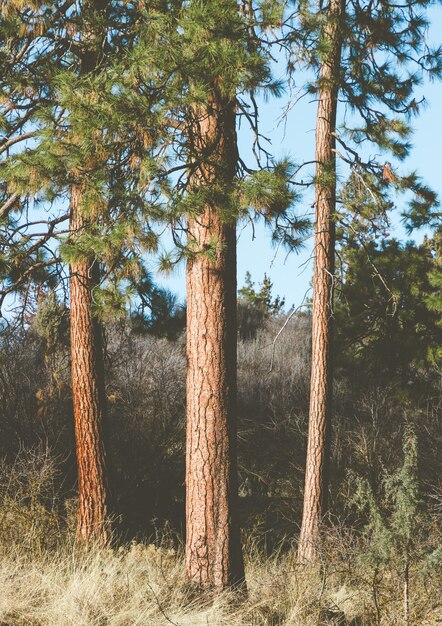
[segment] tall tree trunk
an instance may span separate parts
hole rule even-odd
[[[321,65],[316,131],[315,226],[313,287],[312,334],[312,348],[309,423],[302,525],[297,556],[301,562],[314,561],[318,556],[321,522],[327,507],[330,423],[331,415],[332,389],[333,302],[333,281],[335,266],[336,159],[335,144],[336,118],[342,43],[342,19],[345,8],[345,0],[330,0],[328,19],[325,33],[330,50]]]
[[[227,218],[218,200],[207,202],[200,215],[188,217],[188,244],[192,252],[187,264],[187,432],[186,455],[186,570],[189,581],[201,588],[223,589],[241,584],[245,579],[239,532],[236,445],[236,232],[234,217]],[[234,106],[216,96],[204,112],[195,116],[189,135],[189,145],[195,159],[203,159],[204,163],[197,166],[191,177],[191,186],[206,190],[218,188],[221,199],[225,190],[232,190],[237,160],[237,153]]]
[[[78,484],[79,504],[77,533],[80,540],[87,542],[97,540],[104,543],[108,541],[110,534],[108,519],[109,510],[105,453],[103,441],[103,425],[106,415],[106,407],[102,335],[101,325],[93,313],[93,291],[99,282],[99,269],[95,258],[89,258],[70,263],[70,326],[71,348],[72,390],[78,473]],[[80,233],[87,222],[81,211],[82,191],[77,185],[71,188],[70,219],[70,230],[72,234]]]
[[[93,311],[93,291],[99,285],[100,274],[97,260],[92,256],[82,258],[70,264],[70,321],[72,388],[78,479],[79,507],[78,511],[77,536],[83,542],[97,541],[105,543],[109,540],[111,531],[108,519],[109,502],[103,428],[106,417],[106,407],[102,328]],[[83,23],[81,42],[83,49],[81,53],[80,75],[85,75],[95,71],[99,62],[106,34],[99,21],[104,17],[109,0],[85,0],[82,7]],[[70,210],[70,234],[74,239],[90,226],[90,220],[84,213],[82,205],[84,190],[79,182],[71,187]],[[87,165],[92,169],[95,165],[93,157]]]

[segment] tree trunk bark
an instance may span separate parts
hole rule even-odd
[[[77,531],[77,538],[86,544],[94,541],[108,543],[111,532],[108,518],[109,512],[109,501],[103,428],[106,417],[106,406],[102,326],[93,311],[93,291],[99,285],[100,275],[98,263],[94,256],[84,257],[70,264],[70,328],[71,350],[72,390],[78,476],[78,489],[79,501]],[[106,34],[101,23],[108,5],[108,0],[85,0],[82,7],[83,21],[81,40],[83,47],[80,64],[80,76],[96,71]],[[83,212],[82,205],[84,190],[80,182],[71,186],[70,211],[70,235],[75,237],[88,227],[90,220]],[[94,167],[93,159],[87,166]]]
[[[341,23],[345,8],[345,0],[330,0],[328,22],[325,33],[329,43],[329,52],[321,66],[316,132],[315,223],[312,325],[312,347],[309,422],[303,514],[298,550],[299,562],[311,562],[318,558],[321,522],[327,508],[328,483],[329,446],[332,392],[333,299],[333,286],[335,263],[336,158],[335,145],[336,117],[342,42]]]
[[[191,188],[200,189],[203,193],[217,189],[221,194],[211,193],[212,201],[207,201],[202,211],[188,219],[188,245],[191,252],[187,265],[187,425],[186,462],[186,570],[189,581],[198,587],[219,590],[243,584],[244,568],[240,542],[236,448],[236,241],[235,218],[224,215],[225,207],[218,202],[225,190],[231,191],[236,169],[237,154],[234,105],[216,96],[204,112],[195,112],[189,135],[190,152],[194,151],[193,158],[205,161],[196,166],[191,176]]]
[[[106,414],[102,336],[101,324],[93,315],[93,291],[99,282],[99,269],[95,259],[89,258],[70,263],[70,326],[71,348],[72,390],[78,472],[78,487],[79,501],[77,535],[80,540],[87,542],[94,540],[106,543],[110,536],[108,494],[106,475],[105,451],[103,441],[103,424]],[[81,190],[77,185],[71,188],[70,221],[70,230],[72,234],[79,233],[86,224],[86,220],[81,212]]]

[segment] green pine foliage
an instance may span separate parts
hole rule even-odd
[[[371,238],[362,242],[353,239],[339,255],[338,271],[341,275],[341,283],[337,290],[336,301],[336,344],[341,347],[338,356],[338,366],[343,368],[357,385],[362,376],[371,380],[374,386],[385,379],[398,383],[412,394],[433,375],[428,357],[433,348],[441,344],[440,314],[429,309],[426,299],[432,290],[429,277],[434,267],[431,241],[425,240],[421,245],[410,242],[403,244],[394,239],[384,239],[377,243]]]
[[[6,216],[4,243],[5,264],[17,268],[15,275],[6,277],[8,291],[25,282],[38,279],[36,253],[52,255],[53,270],[63,279],[60,269],[65,264],[83,257],[94,257],[103,267],[103,293],[96,294],[97,308],[102,311],[109,305],[109,311],[125,310],[131,290],[127,284],[143,275],[142,255],[156,251],[157,237],[149,220],[158,218],[161,213],[158,190],[151,186],[151,174],[145,165],[154,160],[153,148],[161,130],[160,125],[151,133],[159,112],[145,113],[145,127],[141,133],[140,124],[124,114],[129,109],[119,96],[121,90],[115,77],[124,73],[120,50],[135,39],[133,7],[124,8],[126,3],[85,2],[77,7],[37,6],[31,17],[36,26],[30,35],[26,27],[16,42],[17,54],[32,44],[31,51],[20,59],[24,69],[14,66],[12,50],[5,46],[15,73],[4,77],[4,118],[9,122],[8,131],[14,141],[15,149],[5,155],[0,167],[9,194],[16,194],[21,199]],[[71,185],[80,185],[83,193],[81,211],[88,221],[88,227],[74,237],[66,237],[68,213],[66,203]],[[35,240],[31,221],[23,211],[28,206],[39,208],[38,219],[42,229],[48,233]],[[140,192],[139,168],[135,168],[141,147],[146,158],[141,167],[146,177],[142,184],[149,189],[148,203]],[[32,143],[20,143],[17,138],[23,127],[32,129]],[[25,110],[26,125],[7,111]],[[97,67],[92,73],[86,70],[93,55],[97,60]],[[30,80],[18,91],[16,84],[20,77],[23,82],[29,74]],[[20,258],[25,259],[26,277],[20,275]],[[29,84],[41,80],[45,81],[43,95],[38,84]],[[40,96],[29,102],[28,94],[34,92]],[[12,243],[10,235],[11,227],[16,236]],[[39,218],[46,211],[48,218]],[[27,18],[27,9],[21,11]]]
[[[142,106],[151,93],[155,93],[164,124],[169,124],[169,143],[163,144],[162,161],[164,165],[161,188],[165,202],[163,218],[176,228],[175,250],[161,258],[161,269],[169,269],[182,258],[193,254],[191,243],[179,237],[183,221],[189,216],[198,215],[206,205],[213,205],[226,222],[248,216],[262,216],[273,230],[274,237],[295,247],[300,245],[299,239],[308,227],[306,221],[295,217],[293,206],[297,198],[292,185],[293,167],[288,161],[274,162],[270,159],[254,168],[237,159],[237,180],[235,185],[223,182],[222,175],[212,185],[188,185],[189,175],[203,163],[211,163],[211,154],[202,154],[198,145],[193,146],[193,126],[200,112],[206,110],[214,96],[224,101],[227,107],[236,102],[237,118],[244,118],[257,134],[257,156],[265,154],[260,147],[255,95],[261,91],[278,96],[283,84],[273,78],[271,70],[272,57],[267,35],[269,29],[280,27],[284,3],[274,2],[242,9],[235,0],[222,2],[191,2],[179,8],[175,5],[176,13],[145,20],[139,39],[129,55],[126,86],[122,92],[124,97]],[[168,171],[173,173],[172,182],[164,176]],[[216,241],[212,249],[206,254],[215,253]]]
[[[261,215],[272,230],[274,240],[298,249],[308,228],[308,221],[297,217],[292,209],[297,198],[292,182],[293,168],[288,161],[272,162],[251,169],[239,158],[236,184],[189,187],[188,174],[202,161],[210,162],[210,155],[192,151],[189,136],[197,107],[206,107],[215,89],[222,99],[237,101],[237,116],[246,118],[258,134],[258,112],[248,112],[258,90],[279,96],[283,84],[271,76],[272,57],[267,33],[282,25],[283,3],[274,0],[243,11],[234,0],[222,2],[142,2],[135,5],[114,1],[94,4],[88,1],[71,8],[35,5],[33,51],[21,59],[29,83],[21,87],[20,108],[26,111],[26,128],[32,129],[32,143],[21,143],[0,162],[0,170],[9,192],[21,198],[14,219],[21,220],[25,203],[39,201],[40,210],[64,203],[63,212],[47,219],[48,242],[56,257],[54,272],[63,264],[91,255],[103,265],[103,301],[121,312],[134,291],[127,284],[143,276],[142,259],[157,252],[157,236],[167,223],[173,228],[174,250],[160,258],[160,267],[166,271],[193,251],[181,235],[186,217],[200,213],[203,206],[214,203],[225,220]],[[53,221],[63,225],[68,216],[65,203],[71,185],[82,185],[82,212],[89,221],[88,229],[69,239],[63,236],[65,228],[53,229]],[[7,107],[23,72],[16,69],[8,46],[11,74],[4,77],[4,101]],[[15,118],[9,121],[9,134],[15,138],[23,125]],[[44,78],[44,96],[31,103],[26,100],[27,93],[41,91]],[[25,30],[15,45],[19,50],[26,47],[30,34]],[[94,71],[84,71],[92,54],[98,61]],[[4,246],[10,263],[14,260],[15,247]],[[30,87],[29,82],[38,79],[40,84]],[[18,8],[14,20],[23,17]],[[216,251],[216,241],[207,255]]]
[[[256,338],[257,332],[262,329],[266,322],[272,318],[277,318],[284,313],[285,299],[278,296],[274,298],[272,293],[273,285],[269,277],[265,274],[259,289],[256,289],[250,272],[246,272],[245,283],[242,288],[238,290],[238,306],[237,310],[238,324],[238,333],[240,338],[245,340]]]
[[[430,285],[426,298],[426,302],[428,309],[437,316],[437,320],[438,326],[442,328],[442,232],[437,229],[432,240],[433,253],[431,270],[429,272],[428,277]],[[440,370],[442,366],[442,334],[427,351],[432,364]]]
[[[416,173],[401,173],[400,164],[409,154],[412,147],[412,120],[426,103],[419,93],[423,78],[438,79],[442,73],[442,47],[433,48],[427,43],[428,11],[432,3],[426,0],[417,3],[411,2],[399,5],[388,0],[345,2],[339,28],[343,40],[339,75],[335,78],[339,87],[337,154],[350,170],[351,191],[338,180],[338,199],[342,206],[337,208],[337,221],[345,220],[349,209],[368,224],[395,205],[397,195],[406,193],[408,208],[403,214],[411,229],[436,220],[439,214],[436,195]],[[320,66],[327,58],[331,43],[327,37],[327,25],[330,19],[328,7],[314,1],[303,0],[297,5],[298,11],[290,22],[287,38],[291,51],[288,68],[293,71],[300,66],[312,72],[315,78],[306,85],[307,93],[316,94],[321,84]],[[363,194],[369,201],[362,201],[363,211],[350,201],[357,186],[364,187]],[[326,176],[325,184],[335,184],[334,173]],[[377,156],[372,156],[371,146],[378,151]]]
[[[423,505],[418,469],[418,447],[417,438],[412,429],[406,429],[403,439],[403,464],[395,473],[385,474],[380,494],[375,494],[369,482],[354,475],[349,475],[349,482],[353,491],[351,503],[361,513],[366,516],[362,531],[367,543],[366,552],[359,558],[373,569],[373,592],[377,609],[377,623],[381,623],[381,614],[379,604],[382,578],[393,574],[403,584],[404,602],[403,624],[410,624],[410,608],[412,604],[412,574],[420,574],[424,570],[428,573],[433,568],[433,573],[440,565],[441,554],[440,547],[428,541],[430,520]],[[415,572],[417,564],[421,571]]]
[[[250,272],[247,272],[245,278],[245,284],[238,292],[239,296],[245,300],[250,306],[263,309],[267,317],[278,316],[282,311],[286,301],[278,296],[274,300],[272,297],[272,290],[273,286],[269,277],[265,273],[261,287],[258,292],[255,288],[255,285],[252,279]]]

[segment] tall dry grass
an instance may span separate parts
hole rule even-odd
[[[46,450],[21,453],[13,465],[0,466],[0,626],[313,626],[338,624],[342,626],[404,626],[401,577],[392,560],[391,566],[375,570],[364,556],[368,549],[367,540],[351,528],[330,525],[326,532],[320,567],[299,566],[296,562],[296,547],[286,550],[287,541],[270,555],[263,554],[260,537],[244,538],[248,597],[227,593],[217,596],[199,595],[186,584],[182,550],[178,541],[168,533],[157,539],[157,544],[132,542],[121,547],[82,549],[74,541],[75,501],[64,502],[54,489],[57,479],[57,465]],[[437,565],[424,569],[418,557],[410,566],[410,588],[411,626],[436,626],[442,623],[442,603],[440,596],[442,573]]]
[[[297,567],[293,553],[263,559],[252,551],[247,554],[247,573],[248,597],[240,602],[231,594],[226,593],[217,597],[198,597],[186,586],[182,555],[169,548],[138,544],[116,549],[95,549],[83,551],[68,543],[63,548],[36,556],[17,547],[12,550],[2,549],[0,555],[0,624],[10,626],[142,626],[289,626],[315,626],[320,624],[375,625],[403,625],[400,590],[392,577],[384,579],[381,596],[382,614],[379,622],[371,596],[370,581],[356,566],[356,562],[344,564],[331,558],[324,569]],[[440,578],[429,585],[422,581],[414,592],[412,624],[434,626],[441,623],[442,611],[439,600]]]

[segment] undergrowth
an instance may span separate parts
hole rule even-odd
[[[330,523],[325,533],[321,563],[314,568],[296,564],[296,545],[289,549],[286,544],[269,556],[264,554],[258,537],[248,537],[243,541],[246,561],[247,596],[239,598],[233,593],[197,595],[186,585],[182,547],[168,534],[158,538],[156,544],[137,542],[105,548],[81,549],[74,540],[73,515],[75,501],[68,501],[68,508],[53,488],[56,466],[49,453],[23,453],[12,466],[2,466],[0,475],[0,626],[317,626],[321,625],[374,626],[404,625],[402,580],[397,570],[394,551],[390,561],[376,562],[367,557],[373,549],[373,535],[341,525]],[[424,542],[409,566],[410,590],[409,620],[412,626],[435,626],[442,622],[442,605],[440,598],[442,575],[440,564],[422,566],[426,551]],[[422,541],[437,543],[438,524],[432,520]]]

